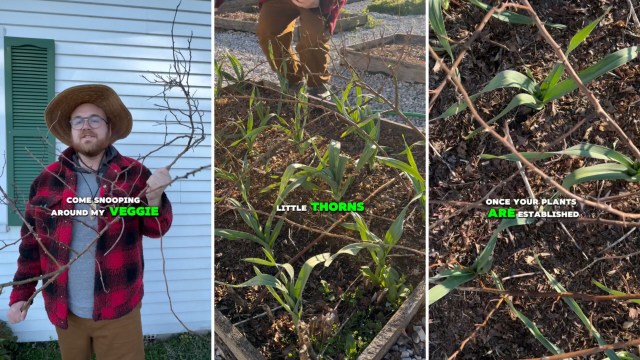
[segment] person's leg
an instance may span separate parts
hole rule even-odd
[[[296,47],[299,55],[303,74],[308,74],[308,86],[313,87],[318,87],[327,84],[331,78],[328,70],[330,61],[329,44],[331,37],[326,22],[318,9],[300,9],[300,38]]]
[[[92,322],[93,320],[80,318],[69,312],[68,319],[68,329],[63,329],[56,326],[56,331],[58,335],[58,341],[62,359],[65,360],[89,360],[92,354],[90,331],[88,322]]]
[[[282,73],[286,72],[286,77],[291,85],[299,83],[303,78],[300,76],[298,59],[291,45],[293,32],[295,25],[295,20],[299,15],[298,8],[289,0],[267,0],[262,6],[260,10],[257,28],[257,34],[260,45],[272,69],[276,72]],[[271,44],[274,62],[270,61],[270,56],[269,44]]]
[[[141,322],[140,304],[136,308],[126,315],[118,319],[112,320],[103,320],[94,322],[93,341],[93,345],[97,360],[144,360],[144,346]]]

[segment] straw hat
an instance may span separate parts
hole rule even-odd
[[[80,105],[86,103],[91,103],[101,108],[105,113],[108,118],[111,129],[111,136],[110,143],[127,137],[131,131],[132,127],[132,118],[131,114],[114,90],[107,86],[98,84],[90,84],[71,87],[63,91],[53,98],[45,110],[45,120],[50,132],[58,139],[66,145],[71,146],[72,142],[70,119],[72,112]]]

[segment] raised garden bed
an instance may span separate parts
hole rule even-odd
[[[309,345],[315,352],[336,358],[356,358],[389,322],[398,308],[419,308],[424,300],[424,267],[415,265],[425,262],[425,224],[420,201],[410,201],[415,195],[412,183],[403,173],[381,163],[356,170],[355,165],[365,146],[365,141],[354,133],[342,136],[350,127],[339,115],[322,105],[301,109],[295,100],[261,84],[245,84],[224,88],[215,98],[215,162],[216,234],[221,235],[220,229],[248,232],[252,231],[242,218],[252,212],[263,227],[276,202],[280,181],[288,166],[295,163],[316,167],[325,151],[340,141],[339,156],[347,158],[344,177],[352,178],[340,202],[363,202],[365,210],[359,214],[371,233],[383,238],[393,223],[400,224],[402,234],[386,261],[406,279],[405,284],[416,290],[391,302],[385,292],[371,281],[364,281],[360,267],[373,265],[367,249],[354,256],[345,254],[336,257],[329,266],[317,265],[309,277],[303,292],[304,301],[300,321],[308,324]],[[233,288],[218,283],[215,287],[214,305],[266,359],[289,357],[302,359],[295,324],[263,285]],[[277,264],[290,263],[297,276],[307,259],[325,254],[335,254],[347,245],[359,243],[359,233],[341,226],[329,227],[337,221],[354,222],[349,212],[276,211],[277,219],[286,218],[273,246],[272,254]],[[264,248],[249,240],[230,240],[228,234],[215,237],[215,277],[217,281],[237,285],[255,277],[254,264],[264,274],[276,275],[275,268],[241,260],[247,258],[265,258]],[[406,126],[380,121],[379,145],[385,146],[387,156],[406,163],[405,144],[415,144],[411,149],[419,174],[424,174],[425,147],[417,143],[425,138]],[[335,200],[327,184],[313,179],[314,186],[300,186],[288,194],[283,204],[309,205],[311,201],[330,202]],[[305,114],[309,116],[303,125],[304,135],[297,142],[285,131],[293,129],[292,122]],[[372,352],[381,353],[385,350],[379,344],[396,341],[391,337],[376,341]],[[281,119],[272,117],[260,125],[259,114],[276,113]],[[254,130],[264,126],[260,131],[251,132],[247,127],[250,112],[254,117]],[[228,206],[231,198],[244,205],[244,216],[237,206]],[[412,311],[398,310],[401,317],[411,319]],[[401,213],[405,214],[403,223],[395,221]],[[326,236],[316,243],[320,231]],[[252,138],[251,144],[246,143],[248,133]],[[254,210],[248,211],[247,200]]]
[[[217,12],[214,18],[214,27],[225,30],[231,30],[255,33],[257,32],[257,24],[259,11],[257,6],[249,6],[247,7],[237,7],[224,9],[226,11]]]
[[[341,49],[341,54],[343,55],[342,62],[347,62],[354,68],[370,72],[380,72],[393,76],[397,76],[398,80],[411,82],[424,83],[426,78],[425,67],[425,36],[405,34],[397,34],[386,37],[348,46]]]
[[[214,20],[214,27],[225,30],[231,30],[256,33],[259,11],[257,6],[227,8],[223,11],[216,13]],[[343,12],[338,19],[334,33],[352,30],[367,23],[368,17],[366,14],[356,14]],[[293,36],[293,40],[296,41],[299,39],[299,26],[296,26]]]

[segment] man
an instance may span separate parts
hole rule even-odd
[[[337,22],[340,11],[345,4],[347,0],[259,0],[260,11],[258,21],[257,34],[263,53],[270,59],[270,47],[272,52],[273,61],[269,60],[269,64],[275,72],[284,72],[291,88],[300,85],[305,75],[307,78],[308,94],[323,99],[330,97],[330,75],[328,70],[330,60],[329,43]],[[295,20],[300,17],[300,38],[296,46],[297,54],[291,48]],[[215,7],[219,7],[225,0],[216,0]]]
[[[48,166],[33,182],[25,212],[21,235],[22,239],[19,249],[18,268],[13,281],[19,281],[54,273],[42,281],[51,281],[42,291],[48,318],[55,325],[63,360],[88,360],[94,350],[98,360],[113,359],[144,360],[144,352],[140,310],[143,293],[143,235],[158,238],[167,232],[172,222],[172,208],[164,190],[171,180],[167,169],[160,169],[153,174],[138,161],[121,155],[112,145],[115,141],[127,137],[133,127],[131,114],[114,91],[105,85],[79,85],[63,91],[52,100],[45,111],[45,120],[51,133],[69,148],[63,151],[58,161]],[[9,322],[16,323],[25,319],[30,299],[35,292],[36,282],[31,282],[14,286],[10,297]],[[93,200],[97,198],[119,198],[131,202],[140,198],[139,203],[119,204],[115,206],[159,206],[159,217],[111,216],[108,207],[114,205]],[[103,215],[53,216],[55,210],[105,210]],[[90,199],[90,203],[78,203],[77,199]]]

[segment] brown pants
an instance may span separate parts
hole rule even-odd
[[[96,354],[97,360],[145,360],[140,309],[142,305],[138,305],[135,309],[119,319],[95,321],[91,319],[80,318],[70,312],[68,316],[68,329],[63,329],[56,327],[61,354],[63,360],[91,360],[92,349]]]
[[[274,62],[268,60],[273,70],[282,74],[286,72],[286,77],[290,84],[298,84],[306,74],[309,86],[318,86],[329,81],[330,77],[328,67],[330,59],[329,44],[331,37],[328,30],[328,26],[320,12],[319,8],[311,9],[300,8],[293,4],[291,0],[269,0],[262,4],[259,16],[257,33],[262,50],[269,60],[269,43],[271,44]],[[297,56],[291,46],[295,21],[300,16],[300,38],[296,47],[298,54]]]

